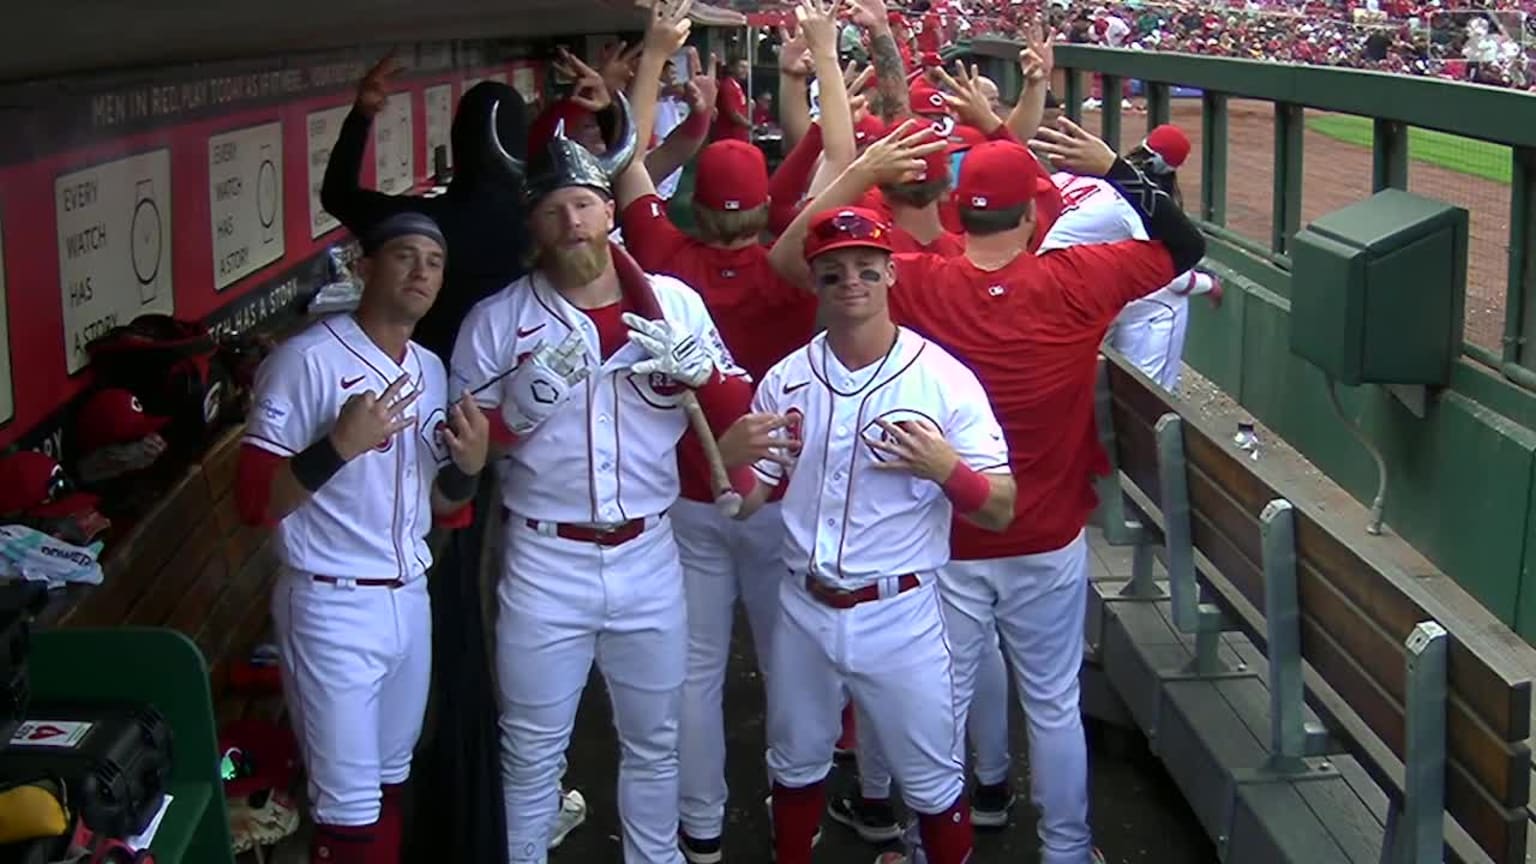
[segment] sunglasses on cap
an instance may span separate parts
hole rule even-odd
[[[75,491],[73,482],[60,466],[56,465],[53,469],[48,480],[47,495],[47,502],[58,501]]]
[[[844,239],[876,241],[882,240],[888,235],[888,228],[880,223],[858,213],[852,212],[842,212],[827,220],[818,223],[814,228],[814,235],[819,242],[828,243]]]

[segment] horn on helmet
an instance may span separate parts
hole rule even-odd
[[[514,185],[521,185],[526,175],[526,165],[524,161],[510,154],[502,144],[499,133],[498,116],[501,101],[498,97],[491,104],[486,133],[488,137],[489,152],[495,156],[495,161],[502,169]]]
[[[598,164],[610,180],[614,179],[628,167],[638,150],[638,139],[627,100],[622,91],[614,93],[615,104],[618,114],[618,120],[613,141],[605,154],[596,157]]]

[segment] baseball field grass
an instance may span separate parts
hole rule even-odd
[[[1511,151],[1507,146],[1437,131],[1409,127],[1409,159],[1435,165],[1451,170],[1506,184],[1511,183]],[[1347,143],[1370,148],[1373,142],[1373,121],[1369,118],[1349,115],[1323,114],[1309,117],[1306,122],[1308,127],[1318,133]]]

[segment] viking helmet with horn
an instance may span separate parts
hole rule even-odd
[[[530,207],[548,194],[562,188],[581,186],[593,189],[611,198],[613,194],[612,182],[629,164],[638,151],[638,141],[626,97],[620,92],[613,95],[618,116],[613,143],[603,155],[596,155],[565,135],[564,122],[558,125],[552,138],[542,147],[532,147],[528,164],[508,153],[497,135],[495,123],[489,123],[493,152],[498,153],[506,173],[524,181],[523,199]]]

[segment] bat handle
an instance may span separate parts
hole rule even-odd
[[[711,488],[717,508],[727,517],[735,517],[740,511],[743,501],[742,496],[734,490],[723,462],[715,436],[693,390],[683,390],[682,404],[691,426],[703,448],[709,468]]]

